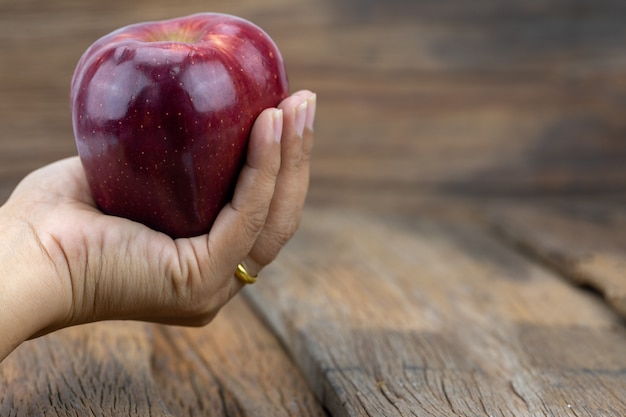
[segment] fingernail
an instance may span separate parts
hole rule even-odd
[[[303,136],[305,124],[306,123],[308,102],[306,100],[296,107],[295,121],[296,133],[301,139]]]
[[[273,129],[274,137],[275,141],[280,143],[281,142],[283,126],[283,113],[282,109],[276,109],[273,113],[272,117],[273,121]]]
[[[316,95],[314,92],[307,100],[307,109],[305,126],[312,132],[313,131],[315,115],[316,111]]]

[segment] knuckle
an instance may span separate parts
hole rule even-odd
[[[285,224],[283,228],[281,228],[275,232],[276,240],[283,245],[289,241],[293,236],[297,230],[299,226],[299,217],[291,217],[289,222]]]
[[[185,325],[198,327],[203,326],[209,323],[213,320],[224,305],[234,296],[236,292],[233,288],[233,280],[229,277],[218,288],[213,290],[209,300],[201,296],[192,296],[192,301],[184,303],[183,311],[180,312],[180,316],[184,318]]]
[[[304,154],[301,152],[292,156],[287,162],[287,167],[291,172],[295,171],[295,172],[299,171],[300,167],[301,167],[304,159]]]
[[[306,146],[306,145],[302,147],[301,161],[305,162],[309,162],[311,160],[313,151],[313,147],[311,146]]]
[[[275,246],[279,247],[279,248],[283,246],[293,237],[294,233],[293,231],[281,230],[282,231],[275,232],[273,237],[274,243],[275,241]]]
[[[267,211],[259,211],[255,210],[250,212],[246,214],[246,220],[243,224],[245,236],[254,237],[258,235],[262,229],[265,224],[267,216]]]
[[[296,220],[293,220],[288,223],[284,223],[279,227],[274,228],[272,231],[267,233],[264,238],[261,245],[259,245],[259,251],[257,255],[261,260],[261,264],[269,264],[277,256],[280,251],[291,239],[294,235],[298,227]]]
[[[248,167],[254,171],[258,181],[265,183],[273,183],[279,172],[281,163],[280,159],[281,158],[277,156],[276,158],[269,158],[265,160],[263,165],[255,166],[248,164]]]

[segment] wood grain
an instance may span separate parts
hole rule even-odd
[[[66,329],[26,343],[0,364],[0,416],[72,416],[81,415],[116,416],[188,416],[201,415],[224,416],[324,416],[325,412],[305,383],[303,377],[287,356],[275,337],[268,331],[240,297],[225,308],[210,326],[198,330],[128,322],[99,323]]]
[[[161,401],[156,401],[156,389],[150,374],[151,331],[147,325],[132,323],[110,322],[71,328],[25,343],[24,348],[16,349],[0,366],[0,415],[15,416],[38,416],[53,415],[64,416],[87,415],[170,416]]]
[[[262,284],[250,289],[247,295],[264,315],[301,368],[316,393],[334,416],[431,416],[486,415],[493,416],[621,416],[626,406],[626,332],[619,317],[592,295],[576,290],[551,272],[508,249],[480,229],[460,223],[442,223],[413,218],[384,218],[320,208],[308,212],[301,232],[262,278]]]
[[[492,214],[491,219],[496,230],[506,239],[553,268],[577,284],[588,286],[602,294],[617,311],[626,316],[626,206],[597,205],[592,203],[564,204],[555,205],[522,205],[502,207]]]
[[[155,332],[153,366],[154,378],[160,388],[162,400],[174,416],[210,415],[215,416],[299,416],[322,417],[326,414],[306,383],[300,371],[291,361],[275,336],[263,325],[255,312],[244,302],[241,296],[225,307],[216,320],[205,328],[197,329],[159,326]]]

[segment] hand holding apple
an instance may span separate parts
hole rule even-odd
[[[0,340],[0,360],[24,340],[67,326],[107,319],[132,319],[191,325],[207,324],[223,306],[243,285],[232,273],[243,259],[251,274],[256,274],[273,259],[298,227],[308,188],[309,160],[313,143],[313,126],[317,97],[309,91],[300,91],[285,99],[275,108],[266,109],[257,118],[251,131],[245,165],[239,176],[232,200],[222,209],[208,234],[185,239],[172,239],[139,223],[115,216],[103,215],[96,207],[80,160],[76,157],[60,161],[33,172],[18,185],[5,205],[0,206],[0,285],[5,290],[0,293],[0,334],[8,335]]]
[[[96,41],[79,60],[71,85],[71,103],[76,143],[93,197],[100,209],[106,213],[132,219],[175,237],[195,236],[208,232],[220,210],[231,198],[238,175],[243,165],[248,139],[253,122],[264,109],[278,105],[288,94],[287,76],[280,52],[266,33],[252,23],[230,15],[204,13],[166,21],[142,23],[122,28]]]

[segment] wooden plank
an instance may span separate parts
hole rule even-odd
[[[157,354],[152,360],[155,379],[161,390],[163,400],[174,416],[208,415],[217,416],[275,416],[279,417],[296,416],[325,417],[326,413],[306,383],[298,368],[293,364],[276,337],[265,327],[256,314],[244,301],[242,297],[235,297],[207,328],[158,327],[154,337],[154,348]]]
[[[158,393],[150,374],[151,333],[148,326],[136,323],[109,322],[71,328],[25,343],[0,364],[0,414],[10,416],[36,416],[53,415],[64,416],[89,415],[170,416],[161,401],[156,400]]]
[[[480,229],[461,223],[431,222],[423,218],[376,216],[320,207],[308,210],[300,232],[271,267],[264,271],[258,285],[247,289],[247,296],[275,330],[301,368],[313,389],[334,416],[475,416],[621,416],[626,408],[626,330],[621,319],[591,294],[574,289],[541,265],[533,264]]]
[[[603,295],[610,304],[621,314],[626,315],[626,205],[614,206],[591,204],[562,203],[557,205],[537,204],[532,205],[528,203],[501,207],[490,218],[499,233],[508,240],[557,270],[575,283],[591,287]]]
[[[228,416],[325,416],[323,410],[275,338],[263,325],[241,298],[236,298],[220,314],[212,324],[204,328],[188,329],[130,322],[98,323],[66,329],[25,343],[0,364],[0,416],[38,416],[49,415],[66,416],[87,415],[110,416],[192,416],[197,415]]]

